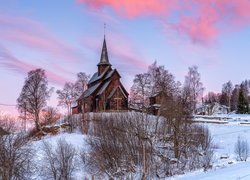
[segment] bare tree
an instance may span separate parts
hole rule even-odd
[[[60,115],[58,109],[50,106],[47,107],[42,110],[42,116],[43,120],[42,118],[44,124],[47,124],[55,122],[56,120],[60,118]]]
[[[71,115],[72,113],[72,103],[76,101],[78,97],[78,95],[76,87],[74,83],[71,83],[67,82],[66,84],[65,82],[64,88],[61,90],[57,90],[56,92],[58,95],[59,105],[62,106],[66,107],[68,112],[68,115]]]
[[[249,144],[248,144],[247,140],[241,140],[243,139],[239,136],[238,135],[238,139],[235,145],[235,149],[234,150],[236,154],[238,159],[241,161],[246,161],[248,158],[250,154]]]
[[[150,153],[152,153],[151,144],[149,133],[145,131],[145,125],[148,124],[148,128],[150,123],[145,123],[146,119],[146,115],[139,113],[125,113],[123,114],[112,114],[108,116],[104,114],[96,116],[95,117],[93,128],[93,132],[92,136],[88,139],[88,143],[90,146],[89,156],[86,160],[87,168],[89,172],[95,172],[100,175],[105,174],[111,178],[125,177],[132,174],[136,172],[136,169],[141,169],[141,177],[147,177],[149,169],[148,168],[150,164]]]
[[[21,128],[16,124],[18,124],[17,121],[17,119],[6,114],[0,114],[0,135],[2,135],[12,133],[17,131],[19,129],[17,128]]]
[[[204,98],[204,103],[207,104],[215,103],[219,103],[220,99],[220,94],[219,93],[209,92],[208,93]]]
[[[17,134],[12,134],[0,136],[0,179],[6,180],[19,179],[30,179],[30,175],[32,175],[34,166],[33,159],[32,161],[33,155],[33,151],[30,146],[27,139],[23,134],[19,133]]]
[[[83,72],[79,72],[77,75],[77,81],[75,82],[76,90],[78,94],[78,97],[80,97],[86,89],[87,88],[87,84],[90,78],[90,76]]]
[[[131,91],[130,104],[134,106],[136,108],[143,111],[143,112],[147,112],[146,111],[149,106],[149,97],[151,94],[151,92],[150,87],[151,89],[150,82],[150,74],[148,73],[145,73],[141,74],[137,74],[134,79],[134,83],[131,89]]]
[[[214,112],[214,107],[218,104],[219,104],[221,100],[224,95],[222,94],[217,93],[217,94],[213,92],[208,92],[208,94],[204,97],[203,102],[206,106],[206,107],[205,111],[206,110],[208,115],[212,115]]]
[[[233,89],[233,85],[231,81],[226,82],[224,85],[223,83],[222,89],[221,104],[228,106],[230,109],[231,105],[231,98]]]
[[[28,71],[28,76],[26,79],[20,95],[17,100],[17,107],[18,109],[21,113],[26,112],[33,116],[35,123],[36,129],[41,131],[40,120],[39,116],[41,111],[46,105],[46,103],[52,91],[52,89],[48,89],[48,82],[47,78],[43,69],[37,69],[29,72]]]
[[[187,75],[185,78],[184,86],[183,91],[185,97],[188,101],[189,102],[191,107],[192,107],[192,112],[194,112],[196,108],[196,105],[200,97],[201,98],[202,98],[204,89],[203,85],[201,81],[200,74],[198,71],[198,67],[196,66],[192,66],[194,67],[189,67],[189,70]]]
[[[55,148],[49,143],[44,141],[43,144],[43,152],[44,150],[43,160],[44,164],[42,166],[42,172],[45,177],[56,180],[59,179],[68,180],[72,179],[72,175],[74,171],[76,168],[76,150],[68,143],[65,140],[61,139],[57,141],[57,147]]]
[[[150,75],[151,91],[152,91],[151,95],[155,93],[163,92],[164,90],[165,94],[169,95],[178,88],[179,84],[180,86],[179,82],[176,82],[175,79],[174,75],[167,70],[166,70],[164,66],[161,66],[157,65],[157,62],[155,62],[148,68],[148,72]]]

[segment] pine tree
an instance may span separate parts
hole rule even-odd
[[[247,97],[245,95],[245,91],[244,91],[245,89],[244,84],[241,84],[239,92],[238,104],[237,109],[237,113],[239,114],[243,114],[248,113],[249,107]]]
[[[231,111],[237,111],[238,102],[239,98],[239,92],[240,86],[239,85],[235,85],[234,89],[233,89],[231,98],[230,103],[230,107]]]

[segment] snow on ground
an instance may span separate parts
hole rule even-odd
[[[231,166],[218,169],[213,169],[207,172],[197,172],[189,173],[179,177],[179,178],[176,179],[185,180],[224,180],[222,179],[229,180],[249,180],[250,178],[250,162],[242,162]]]
[[[211,117],[207,117],[215,121],[221,121],[221,118],[223,118],[223,121],[227,121],[227,124],[205,123],[203,125],[208,127],[213,137],[213,141],[216,146],[213,163],[213,169],[204,172],[201,170],[196,171],[187,173],[184,175],[177,176],[171,179],[190,180],[222,180],[220,179],[232,180],[241,179],[246,180],[250,180],[250,159],[246,162],[240,162],[236,160],[236,156],[234,152],[234,147],[239,135],[243,139],[247,140],[250,144],[250,124],[240,124],[243,122],[250,120],[250,115],[237,115],[233,114],[231,115],[219,115]]]
[[[86,142],[87,136],[82,134],[83,133],[77,132],[71,133],[61,132],[60,134],[52,136],[47,136],[40,140],[36,141],[33,142],[32,145],[36,153],[36,161],[38,162],[42,162],[43,154],[44,154],[42,150],[43,146],[43,141],[45,141],[51,143],[52,147],[55,148],[56,148],[58,140],[63,139],[68,143],[69,143],[76,149],[77,153],[85,152],[88,151],[88,146]],[[84,179],[87,177],[89,177],[89,175],[86,171],[85,173],[84,170],[82,166],[79,166],[77,170],[74,173],[74,180],[79,180]],[[35,179],[39,180],[40,179],[44,179],[41,177],[38,176],[40,175],[35,175]],[[80,158],[76,158],[79,160],[80,162]]]
[[[248,114],[237,114],[231,113],[233,114],[216,114],[211,116],[207,115],[196,115],[194,116],[194,120],[198,122],[203,122],[220,123],[225,123],[234,122],[244,124],[250,124],[250,115]]]
[[[210,131],[213,138],[213,141],[216,147],[214,157],[213,164],[213,168],[204,173],[203,170],[198,170],[194,172],[187,172],[186,174],[170,178],[170,179],[187,180],[220,180],[224,179],[229,180],[241,179],[246,180],[250,179],[250,159],[246,162],[239,162],[236,160],[236,156],[234,152],[234,146],[239,135],[241,138],[247,140],[250,144],[250,124],[241,124],[244,122],[250,121],[250,115],[238,115],[233,114],[229,115],[203,116],[197,117],[204,120],[202,124],[201,121],[197,121],[201,124],[208,127]],[[60,139],[64,139],[78,150],[88,151],[88,147],[86,142],[87,136],[80,133],[79,131],[75,133],[61,133],[55,136],[48,136],[41,140],[33,142],[33,146],[36,150],[38,159],[42,158],[42,141],[44,140],[49,142],[56,146],[56,142]],[[91,177],[82,169],[75,173],[75,179],[83,179],[86,177]],[[215,123],[204,123],[204,121],[207,122],[213,121]],[[221,121],[225,121],[225,124],[220,124]]]

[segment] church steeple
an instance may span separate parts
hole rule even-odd
[[[108,52],[106,42],[105,36],[104,34],[104,39],[102,49],[100,60],[100,61],[97,66],[98,66],[98,74],[100,75],[104,72],[107,67],[109,67],[111,70],[111,64],[109,63]]]
[[[102,49],[100,61],[98,65],[110,65],[108,55],[107,47],[105,37],[104,35],[104,39]]]

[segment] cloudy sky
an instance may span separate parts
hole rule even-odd
[[[133,0],[22,0],[0,0],[0,82],[1,86],[0,93],[0,104],[14,105],[22,87],[28,71],[37,68],[45,68],[49,81],[49,85],[60,89],[66,81],[75,81],[77,72],[85,72],[92,75],[97,69],[96,65],[99,61],[104,32],[104,23],[107,23],[106,36],[111,65],[119,71],[122,76],[122,81],[127,89],[131,87],[134,74],[145,72],[148,65],[152,64],[155,60],[175,75],[176,79],[182,82],[189,66],[197,65],[201,74],[202,81],[207,91],[219,92],[222,84],[229,80],[235,84],[250,78],[250,0]],[[13,111],[13,107],[0,105],[0,110]],[[54,94],[49,103],[56,107],[56,95]]]

